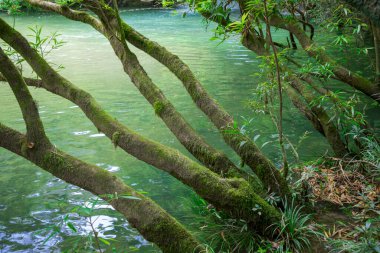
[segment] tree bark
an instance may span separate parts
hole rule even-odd
[[[242,159],[242,161],[250,167],[261,180],[265,187],[276,193],[280,196],[286,196],[289,192],[286,181],[275,167],[261,152],[252,140],[239,133],[231,134],[230,130],[234,122],[233,118],[219,105],[210,96],[200,83],[186,64],[176,56],[155,42],[151,41],[136,31],[126,23],[122,22],[125,38],[133,45],[147,53],[164,65],[181,80],[193,100],[197,105],[209,118],[219,130],[227,144],[229,144]],[[26,0],[35,6],[56,12],[68,18],[90,24],[96,29],[104,34],[104,28],[99,21],[89,17],[84,17],[81,12],[76,15],[76,11],[70,10],[64,10],[58,5],[39,0]],[[240,144],[245,143],[243,147]]]
[[[375,68],[376,78],[375,80],[378,87],[380,88],[380,24],[378,25],[377,25],[373,23],[372,24],[371,26],[374,40],[375,56]]]
[[[109,40],[116,54],[122,62],[124,69],[140,92],[154,108],[156,114],[163,120],[166,125],[177,138],[180,142],[190,153],[207,167],[211,168],[215,172],[224,175],[232,174],[232,176],[243,174],[229,159],[226,155],[207,144],[205,140],[194,131],[194,130],[153,82],[139,63],[137,58],[120,40],[116,35],[117,31],[110,31],[109,24],[100,23],[93,17],[86,17],[86,13],[74,11],[72,11],[67,7],[63,7],[50,2],[35,0],[27,0],[36,6],[43,6],[47,9],[59,12],[71,18],[78,16],[76,20],[80,20],[85,23],[89,22]],[[100,4],[96,9],[102,12],[100,18],[105,13],[106,9],[102,9]]]
[[[71,101],[79,106],[89,119],[93,122],[96,127],[114,142],[114,144],[120,147],[127,152],[139,159],[169,173],[185,184],[191,187],[202,197],[219,209],[225,211],[234,217],[244,219],[248,222],[253,222],[259,228],[264,229],[269,225],[279,220],[280,216],[278,211],[259,196],[256,192],[260,192],[259,186],[255,189],[243,179],[235,178],[226,179],[219,176],[188,158],[176,150],[169,148],[145,138],[135,133],[106,113],[90,94],[78,88],[61,76],[48,65],[45,60],[40,57],[37,52],[32,49],[24,37],[0,19],[0,36],[3,40],[14,48],[27,61],[42,80],[43,89],[44,88]],[[260,217],[252,208],[257,204],[262,208]]]
[[[302,47],[308,54],[310,56],[316,59],[322,64],[330,63],[333,72],[338,79],[343,82],[362,92],[376,101],[380,104],[380,87],[372,83],[365,78],[357,74],[350,71],[338,63],[332,60],[323,50],[318,48],[317,44],[310,39],[300,26],[296,22],[283,19],[277,15],[272,15],[270,21],[271,25],[279,28],[284,29],[294,34],[298,40]]]
[[[126,185],[115,175],[105,170],[77,159],[61,151],[56,149],[52,146],[40,148],[37,147],[25,153],[23,145],[27,137],[20,133],[1,124],[0,125],[0,146],[30,161],[56,177],[61,179],[68,183],[75,185],[100,197],[107,201],[119,212],[125,216],[131,226],[137,229],[145,239],[154,243],[164,251],[170,253],[185,252],[189,253],[198,252],[202,252],[203,248],[197,240],[179,223],[164,210],[149,198],[135,191]],[[105,196],[109,195],[113,195],[116,193],[120,196],[124,195],[133,196],[140,199],[138,200],[120,197],[116,199],[110,199]]]
[[[114,175],[107,171],[93,165],[87,164],[56,149],[50,142],[45,133],[43,125],[40,118],[36,104],[28,90],[27,86],[17,69],[0,47],[0,70],[9,84],[17,100],[23,115],[26,126],[27,134],[25,135],[5,126],[0,123],[0,146],[3,147],[16,154],[23,157],[57,177],[69,183],[76,185],[97,195],[109,202],[112,206],[126,217],[133,227],[136,227],[141,234],[147,239],[155,243],[166,252],[177,252],[181,251],[188,252],[200,252],[202,247],[192,235],[173,218],[148,198],[136,192],[127,186],[119,179]],[[122,198],[123,193],[129,195],[139,198],[139,200],[135,200]],[[121,198],[110,198],[106,194],[114,195],[118,193]]]
[[[288,95],[289,94],[293,104],[303,113],[306,118],[310,119],[315,129],[324,135],[337,156],[341,157],[348,153],[347,148],[340,136],[337,128],[331,120],[328,114],[324,109],[314,106],[310,108],[306,109],[305,105],[301,101],[290,87],[286,84],[285,88]],[[286,79],[290,82],[293,87],[306,101],[309,104],[317,98],[305,88],[301,80],[290,69],[286,68],[285,72],[287,72]],[[263,41],[266,41],[262,36],[260,40],[253,40],[251,35],[256,33],[252,28],[250,31],[242,34],[242,44],[252,51],[261,56],[270,54],[263,47]],[[245,1],[238,1],[242,10],[246,10]],[[228,25],[228,21],[224,20],[220,25]],[[211,15],[206,13],[202,13],[206,19]],[[273,23],[273,18],[268,20]]]

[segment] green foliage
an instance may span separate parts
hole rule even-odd
[[[269,16],[276,12],[276,8],[277,9],[279,4],[282,4],[278,1],[271,0],[267,0],[264,4],[264,1],[260,0],[249,0],[246,5],[247,6],[247,10],[253,15],[254,19],[261,18],[259,17],[265,16],[265,5],[269,12],[268,15]]]
[[[54,51],[62,47],[66,42],[61,39],[60,40],[61,34],[55,32],[48,35],[44,36],[42,26],[36,26],[27,28],[33,33],[27,35],[27,37],[32,38],[29,42],[32,48],[36,50],[39,54],[39,55],[45,59]],[[22,64],[25,60],[11,47],[8,44],[0,42],[2,47],[4,51],[7,55],[14,63],[18,67],[21,73],[23,70],[23,66]],[[57,68],[58,71],[64,68],[62,65],[58,65],[54,63],[48,61],[49,63]]]
[[[60,4],[58,5],[66,6],[70,7],[77,4],[80,4],[84,1],[82,0],[55,0],[55,3]]]
[[[61,34],[55,32],[49,35],[45,36],[42,35],[42,26],[37,26],[37,25],[33,27],[28,27],[28,29],[33,33],[28,35],[27,36],[33,39],[30,41],[30,45],[44,58],[48,56],[52,51],[57,49],[63,46],[65,43],[64,41],[60,39]]]
[[[345,135],[348,136],[357,143],[360,143],[361,148],[358,156],[359,160],[357,162],[367,173],[369,175],[373,177],[378,181],[380,181],[380,145],[379,141],[373,133],[369,129],[364,129],[357,125],[353,125],[350,131]]]
[[[243,32],[245,32],[245,30],[247,27],[247,23],[249,20],[248,16],[251,14],[248,12],[247,12],[242,15],[241,16],[241,20],[238,20],[231,23],[226,26],[226,30],[228,30],[231,32],[239,34]]]
[[[53,203],[48,203],[49,205],[53,205],[54,208],[58,208],[64,215],[58,219],[55,224],[47,227],[36,232],[39,235],[46,236],[42,244],[46,244],[56,236],[71,236],[75,235],[75,237],[67,239],[71,241],[70,248],[63,252],[118,252],[113,245],[117,240],[107,237],[101,235],[110,230],[101,224],[97,225],[97,219],[102,215],[107,215],[108,210],[103,207],[108,204],[102,200],[105,199],[109,202],[120,199],[125,199],[135,201],[140,201],[141,198],[128,194],[114,192],[113,194],[106,194],[100,195],[101,199],[96,197],[91,197],[82,205],[77,205],[73,207],[65,201],[60,200],[60,199]],[[130,245],[127,252],[133,252],[138,249]],[[78,223],[78,218],[80,217],[85,219],[85,224]],[[146,194],[146,192],[137,192],[141,194]],[[91,231],[88,230],[89,227]]]
[[[362,142],[361,142],[364,146],[361,153],[361,157],[363,160],[368,162],[373,165],[371,170],[370,168],[370,173],[376,177],[378,182],[379,180],[380,182],[380,146],[378,142],[372,138],[365,136],[360,137]]]
[[[316,100],[312,101],[311,105],[321,107],[330,112],[331,114],[330,120],[335,123],[351,151],[356,153],[361,151],[357,150],[358,142],[364,142],[359,145],[361,150],[366,150],[365,146],[368,145],[368,137],[372,138],[372,140],[376,142],[371,136],[375,135],[370,130],[366,129],[367,123],[365,116],[365,112],[357,109],[362,102],[360,96],[356,93],[349,93],[337,90],[336,92],[330,91],[325,95],[319,96]]]
[[[311,238],[316,238],[323,235],[316,231],[317,226],[311,222],[311,214],[302,214],[302,206],[295,205],[294,198],[291,203],[284,201],[284,209],[282,212],[282,218],[280,222],[271,226],[274,235],[277,235],[277,239],[286,251],[297,252],[303,252],[311,246],[310,241]]]
[[[205,238],[207,250],[204,252],[245,252],[249,253],[274,252],[304,252],[310,245],[310,239],[323,235],[316,231],[316,225],[311,222],[311,215],[301,213],[302,207],[295,205],[293,200],[289,205],[285,200],[281,221],[277,224],[274,224],[268,228],[277,237],[274,241],[270,241],[258,235],[244,220],[232,219],[224,213],[216,211],[216,209],[198,196],[194,195],[193,200],[193,205],[194,211],[200,214],[204,217],[200,222],[200,236]],[[275,205],[281,200],[277,196],[271,195],[265,199]],[[257,206],[252,208],[260,214],[260,207]]]
[[[332,1],[330,8],[333,10],[330,12],[325,12],[325,18],[320,25],[324,26],[331,31],[337,30],[341,30],[344,28],[348,28],[354,33],[360,33],[362,29],[368,26],[363,22],[359,12],[353,11],[351,7],[345,4],[340,3],[336,5]]]
[[[335,40],[334,39],[333,44],[341,46],[345,45],[349,43],[348,38],[344,35],[341,35],[337,36]]]
[[[192,219],[193,225],[199,227],[199,236],[203,238],[206,243],[203,246],[207,249],[203,252],[241,252],[254,253],[257,248],[257,243],[259,238],[244,220],[234,219],[230,218],[227,214],[218,211],[211,205],[197,195],[193,194],[191,198],[192,204],[193,212],[200,214],[203,218]]]
[[[175,3],[175,1],[172,1],[162,0],[162,6],[165,7],[170,7],[174,5]]]
[[[96,227],[95,224],[99,217],[100,207],[105,204],[101,199],[94,197],[96,198],[90,198],[83,206],[79,205],[74,207],[54,224],[38,231],[36,234],[44,235],[45,238],[42,244],[46,244],[55,237],[61,235],[68,233],[78,235],[74,242],[72,244],[70,249],[65,252],[104,252],[101,250],[105,248],[113,250],[112,243],[116,241],[115,239],[101,237],[100,234],[106,231],[106,227],[100,226]],[[75,226],[75,220],[77,220],[78,215],[81,217],[85,217],[87,226],[91,227],[92,232],[83,231],[82,227]],[[120,198],[140,199],[129,195],[118,195],[117,193],[104,196],[102,196],[110,200]],[[60,206],[65,206],[66,204],[59,201],[56,204]],[[83,234],[84,232],[88,234]]]
[[[333,65],[332,67],[330,63],[321,64],[318,62],[313,62],[309,60],[308,62],[304,63],[300,69],[298,69],[298,73],[300,73],[302,75],[313,74],[313,75],[323,79],[328,79],[334,77],[335,75],[333,71]]]
[[[18,0],[0,0],[0,10],[7,11],[8,15],[12,15],[12,16],[21,14],[22,2],[24,1]]]
[[[269,116],[276,131],[270,136],[275,140],[268,140],[261,146],[263,147],[269,144],[276,143],[277,140],[279,145],[275,145],[274,147],[279,148],[283,157],[286,157],[286,150],[290,149],[297,163],[299,160],[299,156],[297,150],[297,146],[294,145],[286,135],[282,132],[283,143],[279,143],[280,135],[279,130],[280,116],[278,112],[280,107],[279,86],[277,75],[277,68],[274,54],[270,54],[270,55],[258,57],[262,60],[259,66],[260,72],[254,74],[262,81],[258,83],[254,91],[252,99],[248,103],[249,108],[255,113],[262,113]],[[280,69],[286,64],[289,49],[280,50],[276,55]],[[282,84],[281,86],[282,90],[287,89],[284,86],[290,85],[285,81],[288,74],[286,71],[279,71],[280,78]],[[300,138],[299,145],[301,140]]]

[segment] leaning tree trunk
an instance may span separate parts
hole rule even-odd
[[[31,4],[38,7],[61,14],[68,18],[90,24],[92,26],[109,40],[116,54],[122,62],[124,69],[140,92],[148,101],[152,105],[157,115],[161,118],[176,137],[191,154],[205,165],[210,168],[215,172],[227,177],[242,177],[255,184],[260,184],[256,177],[249,174],[239,169],[228,159],[226,155],[207,144],[203,138],[199,136],[174,107],[157,86],[152,81],[138,61],[137,57],[129,50],[128,46],[123,44],[124,39],[122,40],[115,35],[120,33],[116,29],[110,30],[109,22],[104,15],[108,12],[112,12],[100,4],[94,7],[94,11],[98,12],[99,17],[103,18],[102,22],[95,18],[84,12],[75,11],[53,3],[39,0],[26,0]],[[91,4],[96,4],[99,2],[91,2]]]
[[[202,197],[211,203],[217,208],[225,211],[235,218],[240,218],[244,219],[248,222],[256,223],[257,228],[263,230],[269,225],[279,220],[280,216],[279,212],[256,193],[260,191],[259,185],[257,191],[246,181],[240,178],[222,178],[208,169],[191,160],[176,150],[169,148],[145,138],[139,135],[120,123],[102,109],[101,107],[90,94],[78,88],[61,76],[48,65],[45,60],[40,57],[37,52],[32,49],[24,37],[0,19],[0,36],[4,41],[10,45],[27,61],[42,80],[43,89],[44,88],[71,101],[79,106],[89,119],[93,122],[96,127],[114,142],[114,144],[120,147],[127,152],[139,159],[169,173],[185,184],[191,187]],[[252,208],[258,204],[261,208],[261,217]]]
[[[75,185],[96,195],[107,201],[119,212],[125,216],[131,226],[137,229],[145,239],[156,244],[164,252],[170,252],[174,253],[183,252],[189,253],[198,252],[203,252],[201,244],[176,220],[149,198],[140,194],[126,185],[117,177],[113,174],[99,167],[86,163],[50,146],[42,149],[36,148],[25,153],[24,148],[26,136],[1,124],[0,125],[0,146],[30,161],[56,177],[68,183]],[[135,200],[121,197],[117,199],[109,199],[105,196],[113,195],[116,193],[120,196],[126,195],[139,198]]]
[[[327,63],[331,65],[333,73],[337,79],[345,83],[362,92],[376,101],[380,104],[380,87],[371,82],[365,78],[357,74],[352,72],[341,65],[337,62],[333,60],[325,53],[323,49],[318,48],[318,46],[315,42],[310,39],[302,28],[296,21],[286,20],[282,18],[277,15],[272,15],[270,20],[270,24],[275,27],[287,30],[295,35],[302,47],[308,54],[310,56],[317,59],[322,65]]]
[[[239,133],[231,134],[231,131],[228,131],[233,124],[233,118],[210,97],[185,63],[182,62],[177,56],[172,54],[163,47],[149,40],[121,21],[126,39],[134,45],[149,54],[169,68],[183,83],[194,101],[198,106],[210,119],[219,130],[228,144],[240,155],[244,163],[251,167],[264,184],[264,185],[281,196],[287,195],[289,191],[285,180],[271,162],[267,159],[250,139]],[[28,0],[28,2],[38,7],[61,14],[68,18],[89,24],[104,35],[105,31],[100,21],[91,16],[86,13],[72,10],[68,8],[64,8],[59,5],[39,0]],[[245,142],[243,149],[240,145]]]
[[[376,82],[377,85],[380,89],[380,24],[378,25],[371,22],[372,23],[371,27],[374,40],[375,56],[375,64]]]
[[[338,129],[331,120],[331,118],[325,110],[314,106],[307,108],[304,102],[301,102],[300,97],[294,93],[294,88],[305,101],[309,104],[317,98],[305,88],[301,80],[290,69],[286,68],[285,70],[288,74],[286,77],[287,80],[293,87],[286,85],[284,87],[292,102],[300,111],[305,117],[309,119],[316,130],[324,135],[337,156],[343,156],[349,153],[347,148],[339,133]],[[248,49],[261,56],[269,54],[268,50],[264,49],[266,39],[263,37],[257,37],[255,30],[248,30],[242,36],[242,44]],[[221,25],[226,26],[229,24],[229,20],[221,20],[219,19],[215,21]],[[244,11],[246,2],[242,1],[238,1]],[[210,18],[210,14],[206,12],[200,13],[206,18]]]
[[[326,138],[328,142],[332,148],[335,154],[339,157],[343,157],[349,153],[348,149],[345,143],[343,142],[339,132],[333,121],[326,111],[321,107],[315,105],[311,106],[311,110],[316,117],[317,117],[319,122],[322,127],[323,132],[322,133]],[[314,94],[309,90],[305,86],[300,79],[298,79],[295,75],[291,75],[287,77],[290,84],[305,100],[310,106],[316,98]]]
[[[180,224],[150,199],[136,192],[131,188],[125,185],[121,180],[111,173],[105,170],[77,159],[58,150],[51,144],[45,133],[43,125],[40,119],[37,107],[20,73],[0,47],[0,71],[8,82],[14,94],[21,109],[26,126],[27,134],[25,135],[5,126],[0,123],[0,146],[30,161],[59,178],[67,182],[89,191],[101,197],[107,201],[117,210],[125,216],[132,226],[136,228],[146,239],[155,243],[165,252],[200,252],[202,248],[195,238]],[[107,196],[115,194],[133,196],[139,199],[117,198],[111,198]]]

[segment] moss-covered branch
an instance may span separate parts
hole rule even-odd
[[[306,118],[310,120],[315,129],[326,137],[329,143],[337,156],[342,156],[348,153],[347,148],[341,138],[338,130],[325,110],[316,106],[309,106],[311,102],[316,100],[317,97],[311,92],[306,89],[301,79],[289,69],[282,66],[283,70],[287,73],[286,78],[291,85],[285,85],[284,88],[292,102]],[[269,54],[268,50],[264,49],[265,37],[252,36],[257,33],[253,28],[243,34],[242,35],[242,44],[250,50],[261,56],[265,56]],[[238,1],[239,5],[242,10],[246,10],[246,1]],[[203,12],[202,14],[206,19],[210,16],[209,14]],[[222,22],[218,21],[220,25],[227,25],[228,21]]]
[[[185,252],[190,253],[202,251],[202,247],[196,239],[179,223],[164,210],[149,198],[135,191],[113,174],[96,166],[86,163],[50,146],[36,147],[28,153],[23,152],[23,142],[26,136],[12,129],[0,124],[0,146],[30,161],[56,177],[90,192],[102,198],[110,203],[116,210],[124,215],[131,226],[136,228],[145,239],[154,243],[158,246],[165,252],[177,253],[178,252]],[[119,197],[120,198],[109,198],[117,193],[120,196],[126,195],[136,197],[137,199]]]
[[[325,53],[323,49],[319,48],[317,44],[309,38],[309,37],[306,33],[298,23],[298,22],[282,18],[277,15],[272,15],[270,19],[270,24],[275,27],[287,30],[295,35],[302,47],[308,54],[309,56],[314,58],[318,60],[321,64],[329,63],[336,78],[341,81],[362,92],[376,101],[380,104],[380,89],[377,85],[360,75],[356,73],[352,72],[337,62],[332,59]]]
[[[257,228],[264,228],[276,221],[280,218],[279,212],[260,197],[256,192],[261,191],[252,188],[250,184],[243,179],[236,178],[226,179],[221,177],[183,155],[178,151],[152,141],[139,135],[120,123],[102,109],[95,99],[88,93],[80,89],[61,76],[48,65],[46,61],[39,56],[30,46],[25,38],[2,20],[0,18],[0,36],[3,40],[14,48],[27,61],[42,80],[42,86],[51,92],[59,95],[77,104],[98,129],[111,139],[115,132],[119,132],[118,142],[118,146],[130,154],[143,161],[169,173],[185,184],[191,187],[202,197],[219,209],[230,213],[233,217],[245,219],[249,222],[257,222]],[[252,208],[256,205],[260,205],[262,214],[260,217]]]
[[[233,119],[207,92],[202,85],[189,68],[178,56],[173,54],[157,43],[148,39],[124,22],[122,24],[127,41],[148,54],[164,65],[181,80],[189,94],[198,107],[203,111],[218,129],[222,135],[226,143],[229,144],[242,159],[242,161],[250,167],[264,183],[264,185],[280,195],[285,196],[288,192],[287,185],[284,179],[268,158],[266,158],[252,140],[237,132],[231,133],[230,129],[234,123]],[[245,143],[243,149],[241,143]]]
[[[163,64],[179,78],[183,83],[193,100],[197,105],[209,118],[219,130],[222,134],[225,140],[242,158],[244,163],[251,167],[254,172],[260,175],[266,174],[266,176],[259,178],[263,181],[264,185],[280,195],[286,194],[288,191],[285,180],[281,176],[277,170],[273,165],[260,151],[250,139],[238,133],[231,135],[227,133],[229,128],[233,125],[233,118],[219,105],[209,95],[186,64],[177,56],[171,53],[157,43],[149,40],[124,22],[121,22],[124,31],[124,35],[128,42],[147,53],[154,58]],[[104,29],[99,30],[97,27],[99,27],[98,23],[88,22],[92,19],[85,19],[78,17],[72,17],[71,14],[76,12],[71,10],[70,15],[66,15],[59,6],[55,8],[48,8],[42,3],[46,1],[34,0],[26,0],[35,5],[44,9],[54,11],[71,19],[85,22],[91,25],[96,29],[104,34]],[[218,159],[210,159],[216,163],[213,167],[220,168],[228,168],[228,172],[234,175],[243,173],[235,168],[228,162],[226,167],[225,158]],[[157,101],[153,101],[153,105],[156,111],[161,115],[166,104]],[[241,150],[241,143],[248,143],[246,150]],[[248,178],[246,174],[242,177]],[[256,166],[257,162],[261,165]]]
[[[49,143],[49,142],[45,134],[43,126],[39,116],[37,107],[21,75],[15,66],[0,47],[0,72],[4,75],[4,79],[8,82],[14,94],[21,109],[24,120],[26,124],[27,133],[27,137],[24,141],[24,150],[31,149],[35,148],[35,146],[42,146]]]
[[[33,6],[49,11],[57,13],[66,17],[73,20],[78,21],[89,24],[99,32],[103,32],[103,26],[99,20],[91,15],[87,12],[82,11],[74,10],[70,8],[66,5],[61,5],[51,2],[43,0],[24,0]]]
[[[80,160],[70,156],[56,149],[50,142],[45,134],[43,125],[39,116],[37,107],[29,91],[23,78],[15,66],[0,47],[0,71],[6,80],[10,85],[13,91],[21,109],[27,129],[27,136],[23,135],[12,129],[5,126],[0,123],[0,146],[5,148],[29,160],[55,176],[67,182],[89,191],[101,197],[107,201],[126,217],[131,224],[138,229],[141,234],[147,239],[155,243],[162,248],[164,252],[176,252],[180,251],[189,252],[200,251],[202,248],[193,236],[173,218],[150,199],[136,192],[127,186],[113,174],[96,166],[88,164]],[[138,198],[138,200],[108,197],[118,193],[120,197],[124,194],[130,195]]]
[[[116,54],[122,62],[124,69],[140,92],[148,101],[152,106],[156,113],[164,122],[186,149],[205,165],[214,171],[223,175],[236,175],[243,174],[228,158],[225,154],[209,145],[201,136],[197,134],[194,130],[153,82],[140,64],[137,58],[129,49],[121,35],[124,35],[114,26],[118,26],[117,12],[110,8],[100,1],[93,1],[83,2],[99,16],[99,20],[87,13],[77,11],[49,2],[37,0],[28,0],[32,5],[61,14],[68,18],[89,24],[108,38]],[[247,173],[243,176],[248,177]]]

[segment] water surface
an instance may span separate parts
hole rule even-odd
[[[122,12],[122,18],[144,35],[158,42],[183,59],[191,68],[211,95],[241,123],[241,117],[254,118],[249,128],[261,136],[256,140],[260,144],[273,139],[274,129],[268,117],[253,114],[244,104],[249,99],[258,81],[253,74],[258,71],[259,59],[252,53],[240,45],[238,38],[231,38],[221,44],[209,40],[212,35],[212,25],[207,32],[200,16],[189,15],[184,19],[169,10],[126,10]],[[140,134],[188,154],[156,115],[150,105],[132,84],[108,43],[100,34],[87,25],[67,20],[63,17],[52,15],[34,15],[17,17],[16,28],[25,35],[30,34],[29,26],[42,25],[44,34],[58,31],[67,43],[61,48],[52,53],[48,60],[66,67],[60,72],[78,86],[91,93],[110,114]],[[70,248],[74,241],[91,232],[84,217],[69,215],[80,232],[74,233],[67,228],[43,245],[46,234],[36,232],[58,223],[76,205],[84,206],[92,195],[53,177],[27,161],[1,148],[0,153],[0,252],[59,252]],[[143,191],[193,231],[197,228],[190,220],[199,214],[193,210],[191,199],[193,194],[190,189],[168,175],[132,157],[119,149],[114,149],[111,141],[101,134],[74,104],[43,90],[30,88],[38,103],[41,116],[49,137],[58,148],[87,162],[93,163],[120,176],[126,183],[135,189]],[[145,54],[133,48],[142,64],[154,81],[195,129],[212,144],[224,151],[238,164],[238,159],[223,142],[217,131],[192,102],[182,85],[167,69]],[[113,245],[123,252],[131,247],[136,247],[138,252],[154,252],[159,250],[142,238],[122,217],[105,205],[98,207],[96,225],[105,227],[102,235],[107,238],[115,238]],[[300,157],[304,160],[321,156],[328,148],[325,140],[315,133],[310,124],[293,107],[287,106],[284,122],[286,134],[295,141],[306,131],[313,132],[299,147]],[[25,129],[21,114],[11,90],[5,83],[0,83],[0,122],[22,131]],[[277,149],[272,145],[268,145],[262,150],[277,163],[279,158]],[[284,34],[276,31],[275,36],[280,39]]]

